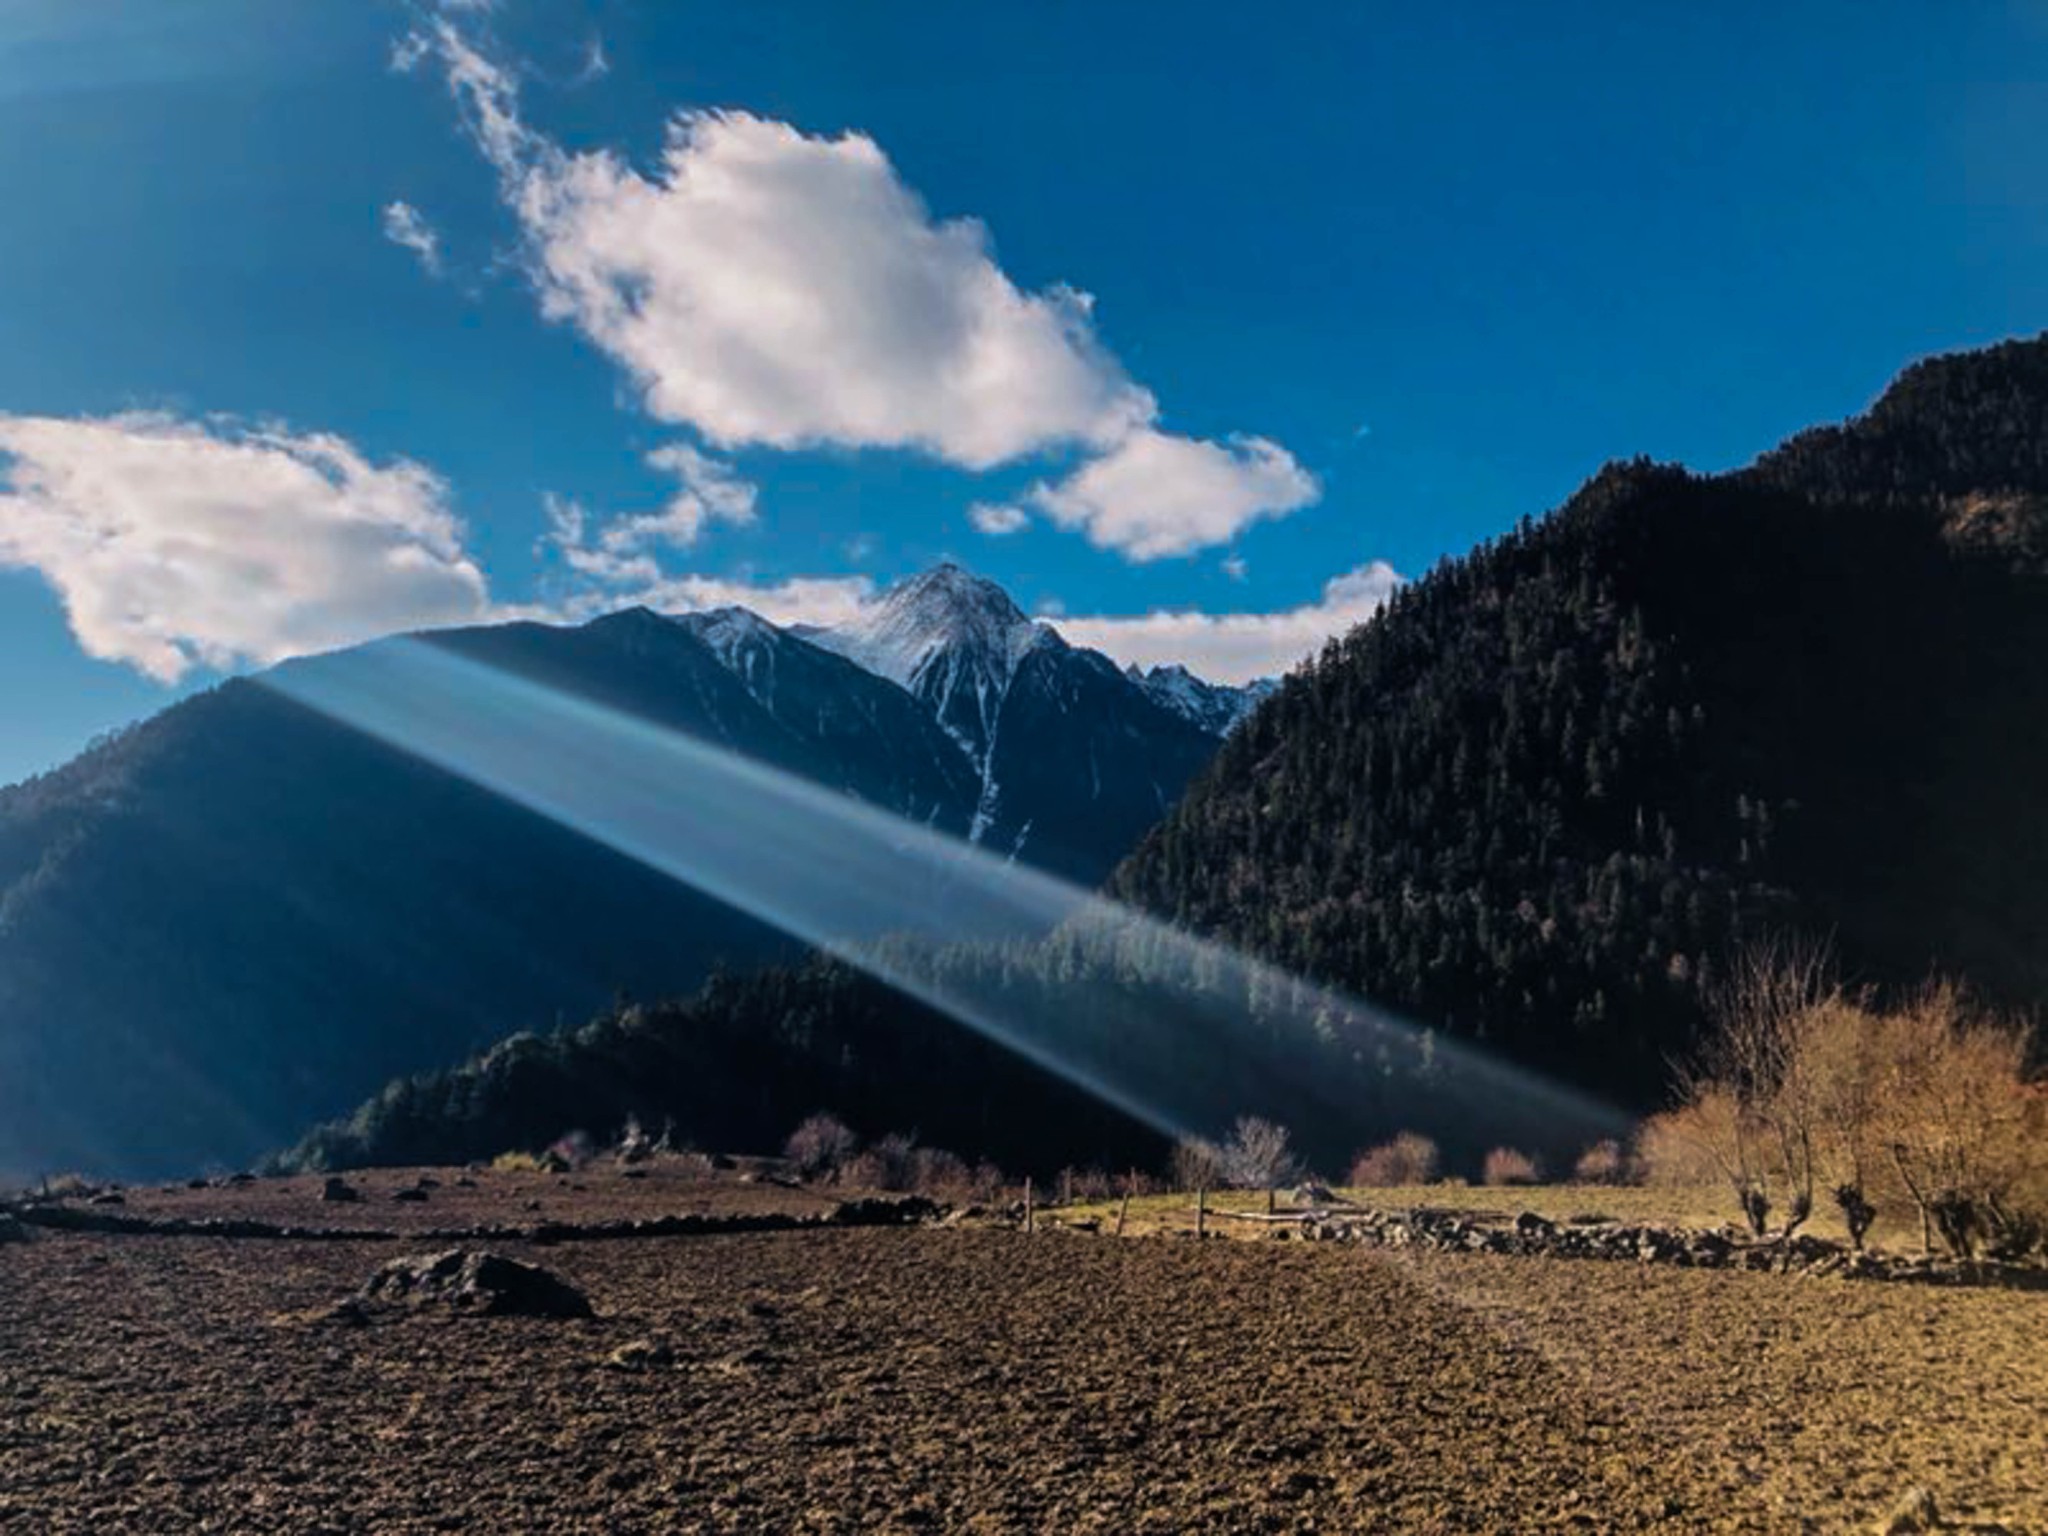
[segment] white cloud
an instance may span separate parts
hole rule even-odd
[[[1004,536],[1021,530],[1029,521],[1028,516],[1020,507],[1004,504],[976,503],[969,507],[967,515],[971,525],[981,533],[991,536]]]
[[[597,528],[582,504],[547,493],[542,497],[550,529],[542,541],[542,549],[552,548],[569,568],[596,581],[612,584],[650,584],[664,578],[656,553],[663,548],[692,546],[708,522],[748,523],[754,520],[758,489],[727,465],[681,442],[659,448],[646,456],[651,466],[674,474],[681,487],[661,511],[613,517]]]
[[[414,253],[423,268],[432,276],[440,277],[444,271],[439,235],[421,213],[409,203],[400,200],[389,203],[382,211],[382,230],[387,240]]]
[[[1235,554],[1224,557],[1220,564],[1220,568],[1232,581],[1243,582],[1248,578],[1248,565],[1244,558]]]
[[[1317,482],[1282,446],[1261,437],[1237,437],[1224,444],[1146,429],[1135,431],[1107,453],[1086,462],[1060,482],[1039,484],[1026,493],[1025,501],[1063,527],[1082,530],[1096,546],[1115,549],[1140,562],[1186,553],[1229,540],[1254,521],[1282,516],[1312,502],[1320,492]]]
[[[406,629],[479,619],[490,612],[485,577],[468,555],[442,479],[404,459],[377,466],[340,437],[216,421],[200,424],[155,414],[76,420],[0,415],[0,567],[37,570],[60,596],[76,639],[95,658],[124,662],[168,683],[195,667],[269,662]]]
[[[572,326],[624,369],[650,417],[693,429],[714,446],[890,448],[916,451],[976,472],[1047,451],[1080,449],[1087,458],[1069,477],[1034,492],[1037,507],[1103,546],[1143,560],[1215,544],[1258,518],[1281,516],[1314,500],[1317,482],[1281,447],[1261,437],[1197,440],[1160,430],[1154,395],[1131,379],[1096,334],[1089,295],[1061,285],[1026,292],[997,265],[986,230],[972,218],[936,219],[872,139],[852,131],[828,138],[746,112],[685,113],[673,118],[659,163],[647,173],[606,150],[570,154],[524,122],[515,77],[444,16],[429,34],[471,137],[495,170],[525,237],[528,265],[545,315]],[[1019,526],[1013,509],[977,519],[984,531]]]
[[[1139,616],[1059,618],[1055,625],[1070,642],[1101,650],[1118,661],[1146,666],[1179,661],[1198,675],[1215,681],[1241,683],[1263,676],[1279,675],[1318,651],[1325,642],[1373,616],[1404,579],[1387,563],[1376,561],[1327,581],[1319,601],[1291,609],[1260,613],[1208,613],[1196,611],[1157,611]]]
[[[863,576],[795,577],[771,583],[693,574],[675,575],[653,572],[640,581],[625,581],[606,590],[582,590],[536,615],[574,622],[634,604],[667,614],[736,606],[747,608],[778,625],[836,626],[858,619],[879,594],[874,581]]]
[[[417,30],[405,33],[393,43],[388,56],[388,68],[395,74],[410,74],[434,51],[432,39]]]

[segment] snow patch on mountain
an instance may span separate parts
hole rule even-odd
[[[1277,681],[1265,677],[1241,686],[1214,684],[1193,675],[1181,664],[1166,664],[1143,670],[1132,664],[1123,674],[1156,702],[1213,735],[1226,736],[1277,690]]]

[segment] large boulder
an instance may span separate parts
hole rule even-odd
[[[443,1307],[468,1316],[517,1316],[551,1318],[588,1318],[594,1315],[586,1297],[574,1287],[543,1268],[484,1250],[451,1249],[437,1254],[407,1256],[385,1263],[353,1298],[359,1306]]]

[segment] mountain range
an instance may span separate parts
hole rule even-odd
[[[2048,1004],[2048,337],[1915,363],[1858,419],[1802,433],[1741,471],[1708,477],[1642,460],[1608,464],[1562,506],[1440,566],[1278,685],[1107,882],[1130,905],[1387,1009],[1429,1032],[1404,1058],[1251,993],[1147,989],[1129,953],[1078,954],[1070,940],[944,957],[955,973],[992,973],[1019,1015],[1148,1032],[1164,1079],[1206,1073],[1212,1134],[1242,1111],[1273,1115],[1324,1169],[1404,1127],[1433,1133],[1461,1172],[1502,1141],[1570,1159],[1572,1131],[1515,1124],[1514,1106],[1462,1096],[1441,1063],[1478,1058],[1561,1081],[1621,1112],[1659,1108],[1740,952],[1795,936],[1831,946],[1846,984],[1896,994],[1939,974],[2036,1020]],[[630,1011],[403,1085],[305,1143],[310,1162],[477,1155],[533,1136],[673,1114],[682,1133],[767,1138],[823,1103],[867,1136],[921,1125],[969,1157],[990,1153],[1040,1167],[1127,1153],[1137,1135],[1057,1110],[1043,1073],[1026,1060],[960,1046],[961,1027],[841,966],[814,966],[741,980],[672,1007]],[[1260,1070],[1276,1057],[1305,1062],[1322,1095],[1262,1096]],[[1196,1044],[1219,1010],[1255,1021],[1243,1050],[1219,1059]]]
[[[54,772],[0,792],[0,1172],[76,1167],[135,1174],[245,1163],[396,1075],[451,1061],[514,1031],[582,1017],[617,995],[663,996],[694,987],[714,966],[761,962],[794,952],[776,931],[478,788],[324,718],[260,677],[231,680],[139,724]],[[998,586],[946,564],[888,591],[859,626],[804,634],[738,609],[668,616],[633,608],[569,628],[524,622],[434,633],[431,645],[669,728],[1084,883],[1096,884],[1184,789],[1252,695],[1173,678],[1134,677],[1025,616]],[[320,657],[286,663],[280,682],[338,664]]]

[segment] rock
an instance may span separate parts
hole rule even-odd
[[[1917,1487],[1907,1491],[1876,1529],[1884,1536],[1906,1536],[1910,1533],[1930,1531],[1939,1528],[1940,1519],[1933,1495],[1924,1488]]]
[[[320,1196],[321,1201],[329,1203],[351,1203],[361,1200],[361,1193],[339,1176],[328,1176],[324,1182]]]
[[[943,1217],[946,1208],[925,1197],[913,1195],[900,1198],[873,1197],[841,1202],[834,1210],[830,1219],[836,1226],[907,1226],[934,1222]],[[1022,1220],[1023,1212],[1021,1206],[1016,1211],[1017,1220]]]
[[[1307,1183],[1293,1191],[1292,1198],[1296,1204],[1323,1206],[1333,1203],[1336,1199],[1334,1192],[1327,1187],[1316,1183]]]
[[[398,1203],[424,1203],[429,1199],[428,1192],[425,1188],[417,1185],[399,1189],[391,1198]]]
[[[116,1191],[107,1190],[96,1193],[89,1197],[87,1204],[94,1206],[122,1206],[126,1203],[123,1195]]]
[[[643,1339],[629,1342],[610,1352],[602,1363],[609,1369],[634,1373],[673,1366],[676,1358],[674,1351],[664,1342]]]
[[[488,1251],[453,1249],[438,1254],[406,1256],[386,1263],[359,1291],[356,1300],[365,1305],[445,1306],[464,1315],[588,1318],[594,1315],[585,1295],[547,1270]]]
[[[29,1229],[13,1215],[0,1212],[0,1246],[30,1241]]]

